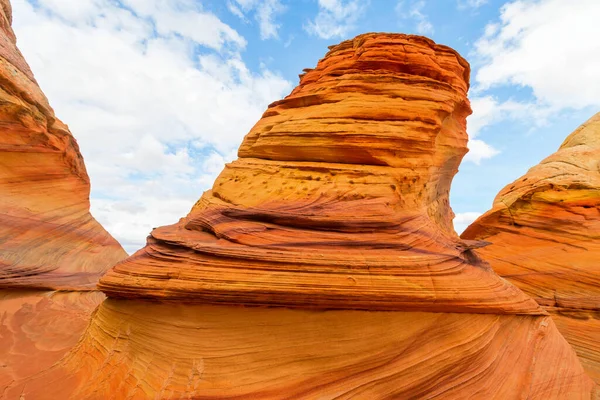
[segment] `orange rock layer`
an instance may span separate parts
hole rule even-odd
[[[573,351],[558,333],[550,317],[507,315],[333,310],[318,312],[297,309],[151,303],[133,300],[108,299],[98,309],[84,337],[67,357],[32,380],[17,382],[5,391],[6,398],[60,399],[176,399],[183,398],[206,399],[496,399],[591,399],[594,384],[584,373]]]
[[[528,171],[525,175],[503,189],[496,198],[492,209],[479,218],[462,234],[463,238],[489,241],[493,244],[478,251],[492,266],[497,273],[509,280],[535,299],[540,304],[561,316],[558,326],[583,359],[584,364],[600,384],[600,327],[598,315],[600,311],[600,163],[600,112],[567,137],[558,151]]]
[[[452,230],[448,194],[451,180],[466,150],[465,118],[471,111],[467,97],[469,67],[466,61],[451,49],[421,37],[402,35],[366,34],[333,47],[315,69],[302,74],[299,86],[286,98],[272,104],[244,140],[239,150],[239,159],[227,165],[214,184],[178,224],[155,229],[143,250],[111,269],[98,286],[110,297],[210,303],[347,309],[540,314],[540,309],[531,299],[500,279],[470,251],[479,244],[461,241]]]
[[[0,288],[15,287],[60,289],[93,288],[101,275],[109,268],[128,255],[89,213],[90,184],[77,143],[66,126],[56,118],[46,98],[38,86],[31,71],[16,46],[16,39],[11,27],[10,2],[3,0],[0,4],[0,266]]]
[[[6,397],[5,389],[16,381],[28,378],[50,367],[57,362],[76,345],[88,324],[92,313],[105,296],[99,291],[50,292],[46,291],[0,290],[0,398],[16,398],[10,396]]]

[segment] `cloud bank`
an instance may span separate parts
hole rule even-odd
[[[146,236],[153,227],[173,223],[186,214],[204,190],[208,189],[226,161],[233,159],[239,143],[270,102],[288,94],[292,84],[265,67],[257,73],[250,72],[241,55],[247,42],[239,33],[196,2],[185,0],[123,0],[119,3],[107,0],[81,0],[70,2],[56,0],[14,1],[14,27],[18,37],[18,44],[59,117],[67,123],[80,145],[92,183],[92,213],[130,252],[144,245]],[[265,36],[273,35],[267,28]]]

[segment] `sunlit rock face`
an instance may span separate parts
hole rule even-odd
[[[503,189],[496,198],[492,209],[475,221],[463,234],[462,238],[486,240],[493,243],[479,251],[499,275],[503,276],[532,297],[553,315],[560,330],[576,350],[589,374],[600,384],[600,112],[569,135],[558,151],[528,171],[525,175]]]
[[[0,398],[20,398],[6,395],[5,389],[14,382],[32,375],[51,366],[76,344],[89,322],[90,314],[106,296],[94,290],[100,276],[109,268],[127,255],[121,247],[89,214],[89,201],[90,183],[76,142],[66,126],[57,119],[17,47],[15,35],[11,28],[11,8],[8,0],[0,0]]]
[[[109,296],[95,312],[83,337],[62,360],[31,378],[14,381],[3,390],[6,395],[40,399],[73,398],[108,398],[299,399],[472,398],[589,399],[595,389],[571,348],[536,302],[501,278],[471,250],[481,243],[459,239],[452,229],[447,189],[466,148],[465,118],[471,112],[466,97],[469,67],[456,52],[422,37],[393,34],[366,34],[332,47],[314,70],[308,70],[290,96],[271,105],[240,146],[239,159],[227,166],[213,186],[178,224],[153,230],[145,248],[118,264],[101,280],[100,287]]]
[[[109,268],[127,255],[122,248],[89,213],[90,183],[77,143],[65,124],[58,120],[16,45],[16,39],[10,25],[11,21],[10,4],[5,0],[0,3],[0,288],[93,289],[99,277]]]
[[[448,196],[450,183],[466,150],[465,118],[471,111],[467,97],[469,64],[454,51],[422,37],[384,34],[366,34],[332,47],[315,69],[302,74],[299,86],[286,98],[272,104],[245,138],[239,150],[239,159],[227,165],[213,185],[179,223],[153,230],[146,247],[112,269],[102,280],[99,287],[112,298],[156,299],[176,302],[259,305],[330,309],[401,310],[539,314],[538,305],[499,277],[469,251],[478,244],[462,242],[453,231]]]

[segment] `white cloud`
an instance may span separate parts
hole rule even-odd
[[[277,38],[280,25],[275,22],[276,17],[286,9],[279,0],[235,0],[237,5],[232,2],[228,2],[228,9],[234,14],[246,22],[245,13],[253,12],[255,18],[259,25],[261,39]]]
[[[511,100],[501,101],[490,95],[484,95],[471,98],[471,105],[474,113],[468,118],[468,133],[471,138],[478,137],[479,133],[487,127],[504,120],[511,120],[524,122],[531,127],[538,127],[547,125],[551,115],[557,111],[555,108],[543,105],[536,102],[523,102]]]
[[[152,227],[173,223],[186,214],[204,190],[210,187],[225,161],[233,159],[242,138],[259,118],[268,103],[285,95],[291,88],[291,84],[267,68],[252,73],[247,67],[240,54],[246,43],[244,38],[214,15],[198,7],[195,2],[184,0],[125,0],[126,8],[110,0],[80,0],[73,2],[54,0],[27,0],[13,3],[14,25],[19,45],[58,116],[68,124],[79,143],[92,183],[92,213],[130,251],[142,246]]]
[[[500,153],[494,148],[490,145],[481,140],[477,139],[469,139],[468,145],[469,151],[464,157],[463,161],[468,162],[472,162],[478,165],[480,164],[482,160],[490,158]]]
[[[488,3],[488,0],[457,0],[457,4],[459,9],[469,8],[476,9]]]
[[[362,15],[368,5],[368,1],[354,0],[345,1],[343,0],[318,0],[319,11],[314,20],[308,22],[304,28],[308,33],[319,37],[323,39],[330,39],[335,37],[344,38],[355,28],[358,20]]]
[[[412,20],[414,23],[414,28],[417,33],[423,35],[430,35],[434,33],[434,28],[426,14],[424,14],[423,10],[426,4],[425,0],[412,0],[407,3],[402,0],[396,4],[395,11],[399,18],[406,20]]]
[[[600,106],[600,74],[600,41],[596,40],[600,35],[600,2],[596,0],[567,1],[563,0],[547,0],[531,1],[521,0],[508,3],[502,7],[499,22],[488,25],[484,36],[477,41],[474,52],[482,65],[474,78],[480,90],[508,84],[530,87],[538,103],[542,106],[558,109],[567,108],[579,109],[589,106]]]
[[[463,213],[457,213],[453,221],[454,226],[456,231],[459,235],[472,223],[482,214],[478,212],[465,212]]]
[[[227,1],[227,7],[230,12],[245,22],[248,22],[244,14],[238,6],[231,1]]]
[[[464,161],[474,162],[479,165],[482,160],[490,158],[500,153],[499,151],[480,139],[477,139],[482,131],[486,128],[502,121],[509,120],[520,123],[526,129],[532,129],[547,125],[550,117],[556,110],[551,107],[541,105],[535,102],[521,102],[512,100],[500,101],[495,97],[490,95],[480,95],[471,99],[471,105],[473,110],[473,114],[467,118],[467,131],[469,135],[469,153],[465,156]]]
[[[600,41],[589,39],[600,37],[600,2],[593,0],[583,0],[575,2],[568,2],[561,0],[520,0],[507,3],[501,8],[499,20],[488,24],[482,37],[477,40],[472,57],[476,70],[472,92],[477,96],[472,99],[474,114],[468,119],[468,131],[471,138],[469,145],[471,151],[464,160],[476,162],[494,155],[498,152],[484,142],[475,138],[487,127],[505,120],[515,121],[530,129],[545,125],[566,109],[579,109],[590,106],[600,107],[600,75]],[[507,85],[530,88],[532,94],[528,100],[498,99],[488,94],[492,89]]]

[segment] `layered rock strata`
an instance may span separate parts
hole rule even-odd
[[[109,297],[98,309],[81,341],[63,360],[33,377],[12,383],[3,393],[37,398],[185,398],[218,399],[474,398],[589,399],[595,389],[571,348],[560,335],[550,317],[530,298],[497,274],[471,250],[482,243],[460,240],[453,230],[447,190],[466,148],[465,118],[470,112],[467,96],[469,65],[453,50],[416,35],[366,34],[332,47],[324,59],[301,77],[300,85],[286,98],[271,105],[240,146],[239,159],[226,167],[213,186],[178,224],[153,230],[146,247],[113,268],[99,283]]]
[[[11,27],[10,2],[2,0],[0,10],[0,288],[93,289],[99,277],[109,268],[128,255],[91,215],[89,211],[90,183],[77,143],[65,124],[58,120],[16,45],[16,39]]]
[[[154,229],[145,248],[104,275],[99,287],[112,298],[147,298],[171,301],[346,309],[440,311],[498,313],[540,313],[536,304],[479,262],[470,249],[479,245],[459,240],[452,228],[448,194],[451,180],[466,150],[465,118],[471,112],[467,97],[469,64],[451,49],[417,36],[363,35],[334,47],[314,70],[306,70],[297,88],[286,98],[272,104],[244,140],[239,150],[239,159],[227,165],[214,184],[178,224]]]
[[[404,312],[375,312],[348,310],[311,311],[298,309],[152,303],[135,300],[108,299],[100,306],[82,340],[73,351],[57,365],[31,379],[15,383],[4,393],[7,399],[18,398],[20,394],[36,399],[174,399],[183,398],[206,399],[459,399],[591,399],[593,385],[583,372],[574,352],[556,330],[550,317],[546,316]]]
[[[568,136],[558,151],[531,169],[523,176],[507,186],[497,195],[492,209],[483,215],[463,233],[462,238],[490,241],[491,245],[479,250],[484,258],[489,261],[496,272],[519,287],[552,313],[561,331],[575,348],[588,372],[600,383],[600,126],[600,112]]]
[[[66,126],[57,119],[17,47],[14,33],[11,27],[11,8],[8,0],[0,0],[0,397],[10,384],[39,372],[51,366],[76,344],[88,323],[91,313],[105,296],[94,289],[98,279],[113,264],[127,256],[123,249],[89,214],[89,201],[90,183],[76,142]]]

